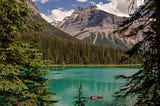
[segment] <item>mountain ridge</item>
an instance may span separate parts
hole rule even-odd
[[[47,22],[41,17],[39,12],[36,8],[35,4],[30,0],[28,0],[33,10],[33,14],[28,17],[25,18],[27,22],[28,22],[31,24],[35,24],[44,23],[44,27],[43,27],[42,31],[37,32],[35,31],[31,31],[24,34],[26,36],[22,36],[22,41],[34,41],[38,42],[38,46],[40,51],[42,54],[42,59],[47,60],[51,60],[53,64],[118,64],[122,55],[123,51],[121,50],[114,49],[107,46],[102,46],[92,45],[82,42],[81,41],[76,39],[68,34],[53,26],[49,23]],[[34,12],[35,10],[35,14]]]
[[[64,20],[55,24],[54,25],[54,26],[76,38],[84,42],[97,45],[106,45],[114,48],[127,49],[131,48],[137,41],[137,39],[133,38],[127,38],[125,39],[121,37],[122,35],[115,34],[111,33],[116,29],[118,24],[127,18],[125,17],[119,17],[115,15],[108,13],[102,10],[96,9],[98,8],[94,5],[84,8],[80,7],[79,7],[75,9],[71,16],[64,18]]]

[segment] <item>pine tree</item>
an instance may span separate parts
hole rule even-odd
[[[82,88],[82,84],[80,83],[77,96],[73,98],[77,99],[73,102],[74,104],[74,106],[85,106],[87,102],[87,98],[83,96]]]
[[[25,21],[25,19],[31,12],[28,8],[26,3],[25,0],[1,0],[0,3],[0,105],[3,106],[48,106],[52,104],[56,101],[52,100],[51,99],[51,94],[49,91],[49,87],[46,86],[46,82],[49,80],[45,76],[50,71],[46,71],[44,67],[46,62],[41,60],[41,54],[37,48],[38,45],[33,41],[31,42],[22,42],[21,38],[22,34],[30,29],[39,29],[39,25],[35,25],[27,24]]]
[[[132,97],[136,98],[132,105],[137,106],[156,106],[160,105],[160,88],[159,90],[160,84],[160,1],[158,0],[144,0],[144,4],[143,4],[138,8],[133,8],[136,1],[137,0],[132,0],[132,1],[130,6],[132,10],[136,10],[129,18],[120,25],[118,30],[116,31],[121,33],[123,32],[124,37],[127,37],[143,35],[143,40],[142,40],[135,44],[133,48],[126,52],[131,58],[134,55],[142,54],[144,59],[143,58],[143,62],[142,69],[140,70],[136,73],[131,76],[126,76],[122,75],[117,77],[118,78],[123,78],[127,80],[127,83],[118,91],[115,94],[116,99],[123,101],[125,101],[127,97]]]

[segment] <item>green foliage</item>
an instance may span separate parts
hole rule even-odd
[[[143,40],[137,43],[133,48],[126,52],[129,56],[130,57],[134,56],[135,55],[142,54],[143,56],[143,62],[142,69],[136,73],[131,76],[126,76],[122,75],[117,77],[118,78],[122,78],[127,80],[128,82],[118,91],[115,94],[116,99],[121,101],[125,101],[126,98],[131,97],[136,97],[136,101],[132,104],[135,106],[139,105],[140,106],[156,106],[160,105],[159,91],[160,81],[160,29],[160,12],[159,10],[160,4],[159,0],[145,0],[143,5],[139,7],[135,13],[131,14],[131,17],[122,23],[119,27],[121,27],[116,31],[121,33],[126,31],[132,27],[132,30],[124,34],[125,37],[135,36],[139,36],[141,33],[143,36]],[[131,8],[134,4],[135,2],[136,1],[132,0],[131,4]],[[136,25],[136,27],[132,26]]]
[[[85,105],[87,102],[87,98],[83,96],[82,88],[82,84],[80,83],[77,96],[73,98],[77,99],[73,102],[74,106],[85,106]]]
[[[37,45],[34,41],[30,42],[23,42],[20,40],[23,32],[29,30],[30,28],[37,29],[37,25],[33,25],[29,24],[26,23],[24,18],[30,14],[31,13],[27,6],[25,2],[25,0],[19,0],[17,3],[17,0],[1,0],[0,3],[0,105],[3,106],[48,106],[55,103],[55,101],[51,99],[51,93],[49,92],[49,88],[45,85],[49,79],[45,78],[45,75],[49,73],[49,71],[48,71],[43,68],[45,65],[45,61],[42,61],[41,57],[42,55],[37,48]]]
[[[110,48],[106,46],[102,46],[90,45],[86,43],[78,41],[65,39],[52,36],[43,35],[25,36],[27,35],[23,36],[23,41],[33,41],[31,40],[39,41],[39,48],[40,50],[43,54],[43,59],[48,59],[52,60],[54,64],[110,64],[135,63],[135,64],[140,62],[139,61],[138,58],[133,58],[129,60],[121,62],[121,57],[124,56],[124,51],[119,49]]]

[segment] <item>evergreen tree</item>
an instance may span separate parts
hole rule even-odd
[[[83,96],[82,88],[82,84],[80,83],[78,91],[78,95],[75,97],[73,98],[77,99],[73,102],[74,104],[74,106],[85,106],[85,105],[87,102],[87,98]]]
[[[136,10],[129,18],[120,25],[118,30],[117,31],[121,33],[124,32],[123,35],[126,37],[143,35],[143,40],[142,40],[135,44],[133,48],[126,52],[129,56],[130,57],[137,55],[140,53],[143,55],[143,62],[142,69],[140,70],[136,73],[131,76],[127,76],[121,75],[116,78],[123,78],[127,80],[127,83],[118,91],[115,94],[116,99],[123,101],[128,97],[132,97],[136,98],[134,102],[133,103],[134,106],[156,106],[160,105],[160,88],[159,90],[160,84],[160,1],[158,0],[144,0],[144,4],[143,4],[138,8],[133,8],[136,1],[137,0],[132,0],[130,7],[130,9],[132,9]]]
[[[25,0],[1,0],[0,3],[0,105],[3,106],[50,106],[48,105],[54,104],[55,100],[51,100],[51,94],[48,90],[50,89],[45,84],[49,79],[45,78],[45,76],[50,71],[46,71],[43,67],[45,66],[45,61],[41,61],[41,54],[37,48],[38,45],[33,41],[34,42],[22,42],[21,40],[21,36],[23,32],[27,31],[32,28],[35,29],[39,29],[39,25],[32,25],[25,23],[25,19],[31,12],[28,8]]]

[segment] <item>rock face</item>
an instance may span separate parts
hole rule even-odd
[[[132,38],[124,40],[120,35],[115,34],[111,33],[116,29],[118,23],[119,23],[125,19],[124,17],[118,17],[116,16],[101,10],[98,10],[96,6],[90,6],[86,8],[77,7],[71,16],[67,17],[62,21],[56,24],[54,24],[56,27],[60,29],[74,37],[85,42],[98,45],[106,45],[117,48],[126,49],[130,48],[137,40]]]

